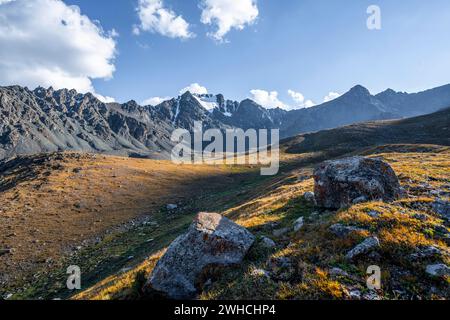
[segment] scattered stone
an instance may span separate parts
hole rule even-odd
[[[348,277],[349,275],[348,273],[340,268],[335,267],[333,268],[329,271],[329,274],[335,276]]]
[[[425,259],[434,257],[441,256],[442,255],[442,251],[438,248],[434,246],[429,246],[422,249],[417,251],[417,252],[410,255],[410,258],[413,260]]]
[[[349,291],[349,298],[353,300],[361,300],[361,298],[362,294],[360,290],[355,290],[357,289]]]
[[[13,294],[11,293],[7,294],[4,296],[5,301],[6,300],[8,300],[13,297]]]
[[[269,248],[274,248],[276,245],[276,243],[271,239],[267,237],[263,236],[261,239],[261,243],[262,243],[264,247]]]
[[[317,167],[314,172],[315,186],[315,196],[318,206],[333,209],[337,209],[351,205],[355,201],[361,201],[364,196],[366,201],[375,200],[392,201],[397,199],[401,196],[400,185],[398,179],[390,165],[381,160],[361,157],[353,157],[340,160],[330,161],[326,161]]]
[[[367,215],[373,218],[377,218],[381,216],[383,214],[377,211],[371,210],[373,211],[368,212]]]
[[[364,231],[364,229],[352,226],[346,226],[342,224],[333,224],[329,229],[333,234],[340,238],[344,238],[346,237],[353,232],[362,231]]]
[[[439,277],[450,276],[450,269],[447,265],[443,264],[436,264],[434,265],[428,265],[426,268],[426,273],[431,276],[434,277]]]
[[[172,211],[177,209],[178,207],[178,205],[174,204],[167,204],[167,205],[166,207],[168,211]]]
[[[173,299],[187,299],[194,298],[202,286],[202,279],[207,280],[206,276],[216,268],[240,264],[242,260],[254,242],[255,238],[249,231],[217,213],[199,213],[187,232],[174,240],[163,257],[158,262],[145,286],[144,291],[149,293],[155,291]]]
[[[315,196],[314,192],[305,192],[303,196],[306,201],[310,202],[315,204],[316,203]]]
[[[280,237],[288,233],[291,230],[288,228],[280,228],[282,229],[277,229],[273,231],[273,235],[276,237]]]
[[[301,217],[295,221],[294,224],[294,231],[297,232],[304,226],[304,217]]]
[[[363,300],[375,301],[382,300],[382,297],[375,291],[371,290],[367,292],[363,295]]]
[[[375,237],[371,237],[366,239],[361,243],[359,244],[354,248],[346,255],[346,259],[351,260],[360,255],[365,254],[380,246],[379,238]]]
[[[446,201],[442,199],[436,199],[432,206],[434,212],[439,215],[443,218],[448,221],[450,221],[450,201]]]

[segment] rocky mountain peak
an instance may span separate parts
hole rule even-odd
[[[361,85],[356,85],[346,93],[355,96],[360,96],[362,97],[366,96],[371,96],[371,94],[369,90]]]

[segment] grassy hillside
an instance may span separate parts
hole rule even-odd
[[[284,173],[283,178],[256,184],[249,198],[227,206],[220,212],[247,228],[259,237],[267,236],[276,241],[277,245],[273,250],[267,249],[259,242],[253,247],[244,264],[223,274],[201,295],[201,299],[349,299],[351,291],[358,290],[365,294],[366,268],[375,263],[381,267],[383,275],[383,290],[379,292],[379,298],[388,299],[426,298],[430,299],[449,298],[448,290],[449,280],[437,280],[424,275],[426,262],[434,261],[435,257],[419,261],[410,261],[406,258],[418,248],[433,245],[448,253],[449,248],[444,239],[441,221],[431,212],[430,207],[436,190],[449,194],[450,147],[422,145],[420,153],[402,152],[406,146],[398,147],[399,152],[380,153],[376,150],[375,154],[392,164],[402,183],[409,193],[410,198],[390,204],[374,202],[357,205],[337,212],[320,211],[302,198],[304,192],[313,190],[312,164]],[[147,260],[119,273],[110,276],[73,298],[77,299],[142,299],[139,289],[143,280],[149,274],[164,251],[150,253]],[[370,233],[379,237],[382,247],[375,255],[350,263],[342,257]],[[335,223],[358,226],[368,230],[354,233],[347,239],[336,239],[327,229]],[[291,261],[290,267],[278,269],[276,279],[266,277],[262,271],[270,269],[272,263],[283,256]],[[305,217],[306,226],[297,233],[292,231],[292,223],[301,216]],[[284,235],[276,237],[272,232],[287,226],[291,231]],[[336,275],[332,273],[333,268],[340,268],[347,275]],[[372,218],[367,214],[374,210],[380,214],[380,218]],[[450,260],[447,254],[440,257],[448,264]],[[423,221],[419,219],[423,214],[427,219]]]
[[[288,153],[299,153],[323,151],[327,151],[333,154],[342,154],[365,148],[391,144],[421,144],[450,145],[450,108],[431,114],[418,117],[399,120],[392,120],[361,123],[329,130],[306,134],[287,139],[283,143]]]
[[[246,189],[261,178],[255,168],[244,166],[239,167],[219,166],[177,166],[168,161],[157,161],[73,153],[69,154],[56,154],[18,157],[9,161],[0,162],[0,249],[6,248],[14,250],[11,254],[0,255],[0,297],[13,292],[17,298],[30,298],[64,296],[71,294],[65,289],[65,267],[76,263],[82,267],[84,283],[88,285],[97,281],[105,275],[118,271],[133,260],[141,261],[147,253],[160,249],[165,246],[190,223],[195,213],[207,205],[208,209],[215,209],[225,203],[232,203],[234,194]],[[166,208],[167,204],[178,204],[178,209],[168,213]]]

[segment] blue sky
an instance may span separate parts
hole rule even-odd
[[[413,92],[449,83],[450,65],[450,4],[448,0],[371,1],[357,0],[258,0],[256,4],[258,12],[256,19],[243,25],[243,30],[233,29],[225,34],[220,41],[207,34],[217,30],[215,24],[207,25],[201,22],[202,11],[197,0],[163,0],[164,8],[183,18],[189,25],[189,31],[196,36],[189,38],[172,37],[156,32],[141,29],[139,35],[133,34],[133,26],[140,26],[140,21],[137,10],[138,0],[63,0],[68,5],[77,5],[83,15],[100,24],[105,31],[115,30],[116,55],[113,63],[115,70],[108,79],[91,77],[96,92],[123,101],[134,99],[140,102],[151,97],[164,97],[177,95],[180,90],[192,83],[199,83],[211,93],[223,93],[226,97],[238,100],[252,96],[251,91],[257,89],[278,92],[277,99],[288,104],[295,104],[289,95],[288,89],[302,94],[306,98],[320,104],[329,92],[343,93],[356,84],[362,84],[375,94],[389,87],[396,90]],[[369,30],[366,25],[367,15],[366,10],[370,4],[377,4],[381,10],[382,30]]]

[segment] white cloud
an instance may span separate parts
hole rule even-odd
[[[217,30],[208,34],[217,41],[223,41],[224,36],[232,29],[242,30],[247,25],[253,24],[256,20],[259,14],[256,0],[201,0],[201,4],[200,6],[202,10],[201,19],[201,23],[209,25],[214,25]]]
[[[104,103],[112,103],[117,101],[112,97],[106,96],[101,95],[97,93],[92,94],[99,100]]]
[[[333,92],[329,92],[329,94],[328,95],[324,97],[324,102],[328,102],[333,100],[341,96],[339,93]]]
[[[187,39],[195,36],[190,30],[190,25],[182,16],[178,15],[173,11],[167,8],[165,8],[162,0],[139,0],[137,11],[140,21],[140,25],[133,27],[133,32],[136,36],[142,31],[146,31],[160,34],[172,38],[178,38]]]
[[[148,99],[147,99],[142,102],[141,104],[144,105],[150,105],[155,106],[160,104],[165,101],[172,99],[171,97],[153,97]]]
[[[292,108],[294,109],[299,108],[309,108],[314,106],[316,104],[311,100],[307,100],[302,93],[291,90],[287,90],[289,95],[293,100],[296,104],[296,108]]]
[[[286,109],[290,108],[278,99],[278,92],[276,91],[268,91],[259,89],[255,89],[250,91],[251,95],[252,95],[251,99],[262,106],[268,108],[277,108],[277,107]]]
[[[193,94],[207,94],[208,92],[207,88],[200,85],[201,84],[196,83],[193,83],[188,86],[189,87],[184,88],[179,92],[181,95],[188,91]]]
[[[17,84],[33,88],[38,86],[75,89],[80,92],[95,92],[91,79],[100,78],[108,79],[112,77],[115,70],[114,61],[116,49],[116,44],[114,38],[117,34],[113,31],[105,33],[99,25],[80,13],[80,9],[76,6],[68,6],[60,0],[16,0],[10,1],[0,0],[0,85],[8,85]]]

